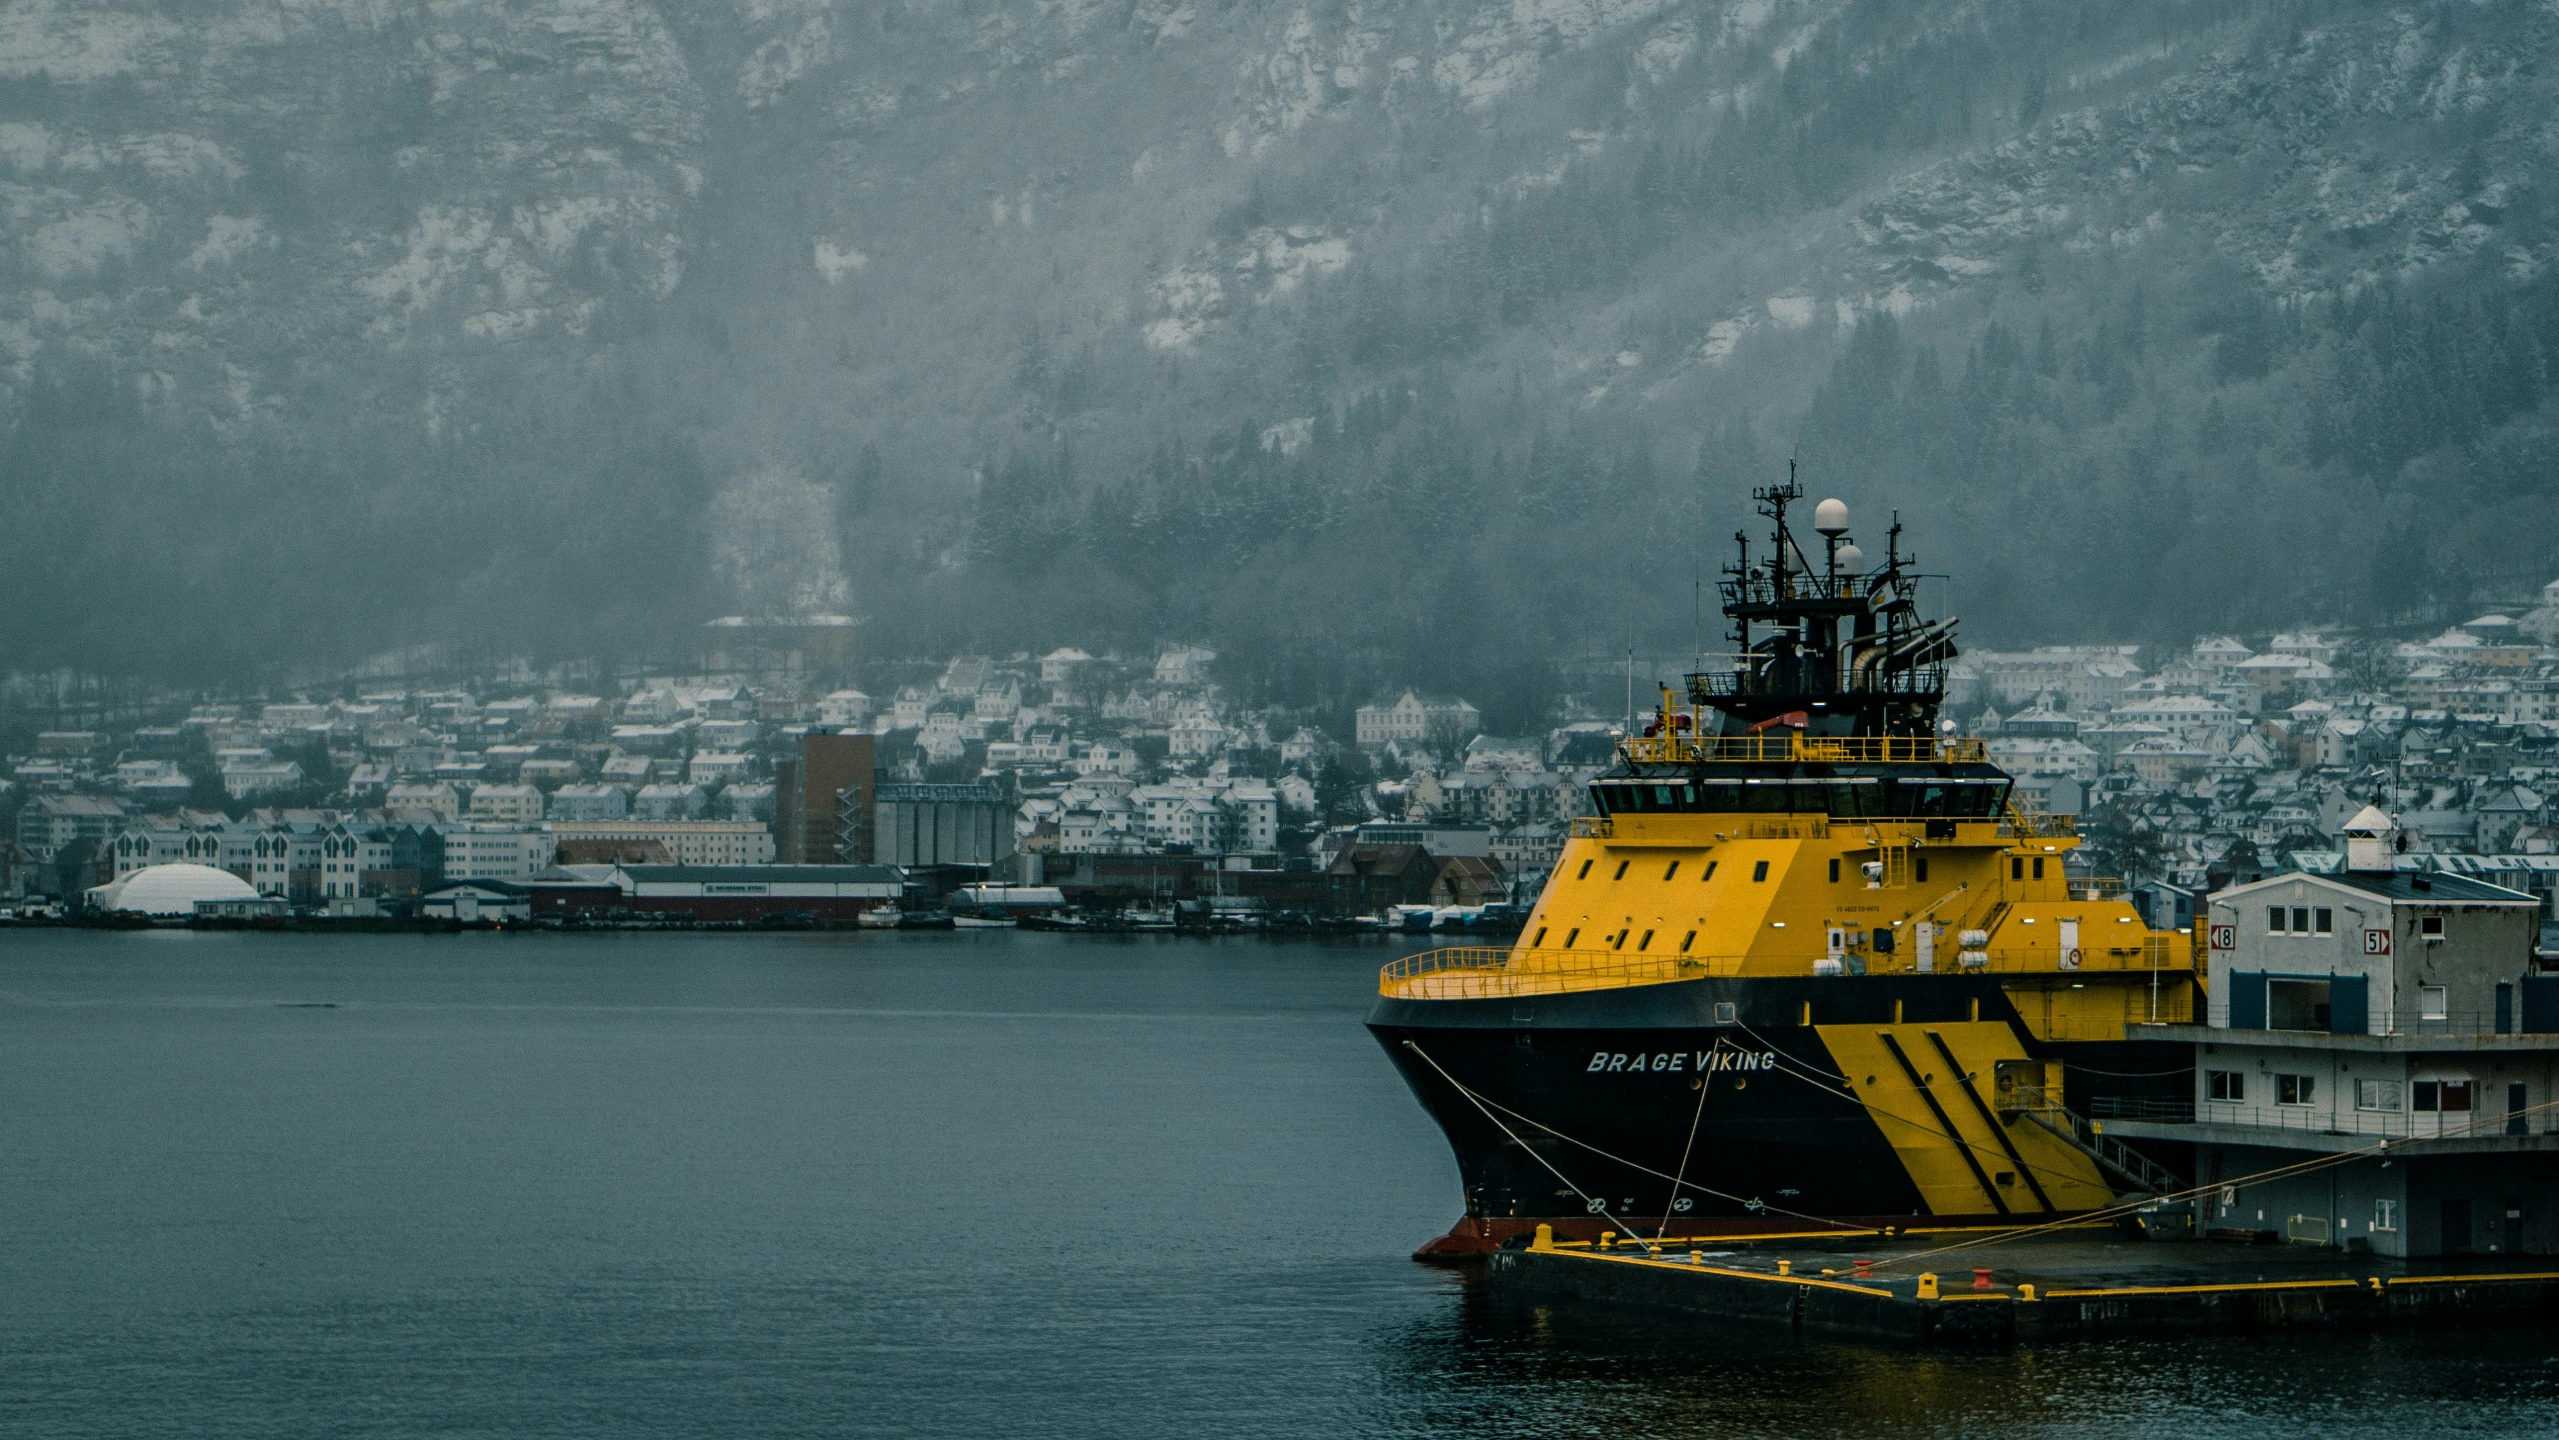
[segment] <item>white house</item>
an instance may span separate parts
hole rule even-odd
[[[1355,715],[1355,743],[1363,748],[1381,746],[1396,741],[1432,741],[1463,742],[1481,731],[1480,712],[1464,699],[1444,698],[1423,699],[1408,689],[1394,703],[1361,706]]]

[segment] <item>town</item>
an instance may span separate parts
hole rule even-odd
[[[1534,896],[1627,726],[1647,724],[1656,689],[1701,664],[1625,660],[1623,688],[1598,665],[1540,734],[1497,736],[1467,700],[1402,688],[1357,708],[1347,725],[1233,699],[1213,650],[1178,643],[1135,655],[1077,649],[923,662],[857,661],[854,620],[815,616],[713,621],[691,674],[443,674],[430,686],[365,681],[243,697],[114,692],[64,676],[10,681],[7,779],[0,787],[0,909],[19,919],[124,913],[212,921],[442,920],[490,923],[833,924],[903,907],[904,923],[948,923],[953,908],[1156,924],[1353,926],[1503,932]],[[2327,630],[2206,638],[2183,649],[2105,644],[1965,653],[1949,671],[1948,723],[1983,740],[2026,810],[2080,817],[2073,872],[2118,877],[2155,927],[2188,929],[2205,894],[2289,871],[2337,871],[2347,822],[2370,805],[2395,816],[2399,867],[2452,872],[2538,897],[2547,921],[2559,862],[2559,580],[2421,639]],[[132,877],[172,864],[222,873],[237,886],[148,903]]]

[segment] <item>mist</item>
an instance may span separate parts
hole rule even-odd
[[[2220,629],[2440,623],[2495,590],[2554,574],[2552,205],[2542,157],[2559,20],[2527,4],[1914,4],[1549,0],[1533,5],[491,4],[438,7],[43,5],[0,23],[0,652],[8,666],[220,688],[331,673],[415,646],[581,664],[674,663],[721,614],[857,613],[866,659],[1205,643],[1259,699],[1336,705],[1395,682],[1468,688],[1530,723],[1552,709],[1555,666],[1698,647],[1698,605],[1757,486],[1798,471],[1881,526],[1893,511],[1978,644],[2181,643]]]

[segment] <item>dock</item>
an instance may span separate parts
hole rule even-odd
[[[1908,1347],[1993,1347],[2102,1335],[2174,1332],[2266,1332],[2305,1328],[2382,1329],[2418,1324],[2549,1324],[2559,1320],[2559,1258],[2534,1256],[2471,1256],[2413,1263],[2303,1246],[2115,1239],[2110,1232],[2081,1231],[2019,1238],[1948,1251],[1946,1236],[1875,1237],[1850,1244],[1782,1243],[1708,1250],[1693,1243],[1538,1241],[1489,1256],[1486,1283],[1496,1294],[1537,1303],[1561,1301],[1683,1312],[1715,1324]]]

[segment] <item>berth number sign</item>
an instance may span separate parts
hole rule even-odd
[[[2216,950],[2236,950],[2236,926],[2231,924],[2215,924],[2210,927],[2210,947]]]
[[[2366,955],[2385,956],[2391,953],[2391,931],[2387,928],[2365,928],[2363,932],[2363,950]]]

